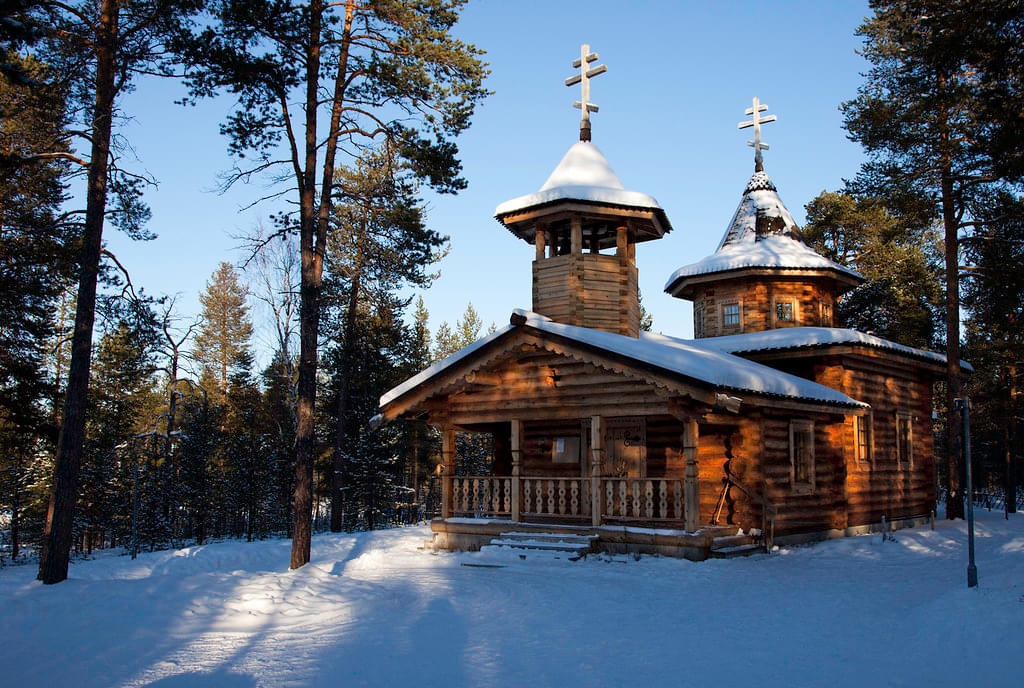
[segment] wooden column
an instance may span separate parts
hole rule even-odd
[[[684,507],[685,529],[690,532],[696,531],[699,524],[699,516],[700,510],[697,456],[698,436],[698,422],[694,419],[688,418],[683,420],[683,428],[682,441],[685,460],[684,487]]]
[[[577,215],[571,219],[571,254],[581,254],[583,250],[582,229],[582,224],[581,220]]]
[[[602,416],[591,416],[591,436],[590,440],[591,450],[591,477],[590,482],[592,517],[592,525],[597,528],[601,523],[601,496],[600,481],[603,459],[605,439],[605,429]]]
[[[519,420],[511,420],[510,449],[512,456],[511,501],[511,522],[519,522],[520,518],[520,471],[523,437],[523,423]]]
[[[543,225],[538,225],[535,231],[536,261],[544,260],[545,256],[546,231]]]
[[[616,231],[616,255],[621,259],[628,259],[628,228],[624,226],[619,226]]]
[[[454,474],[455,444],[455,431],[445,426],[442,430],[442,462],[441,466],[442,488],[442,518],[446,519],[452,516],[453,495],[452,490],[452,478]]]

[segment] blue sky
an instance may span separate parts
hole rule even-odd
[[[451,238],[451,250],[439,267],[442,276],[423,294],[434,330],[442,320],[456,321],[471,300],[485,322],[503,325],[514,307],[530,307],[533,248],[509,234],[493,218],[494,208],[502,201],[537,190],[578,136],[579,111],[571,107],[580,90],[563,86],[582,42],[598,53],[609,71],[593,80],[591,97],[601,110],[593,116],[593,138],[627,188],[653,195],[666,210],[674,231],[660,240],[639,245],[637,255],[641,291],[657,331],[692,336],[690,304],[667,296],[661,289],[671,272],[714,251],[753,169],[752,149],[745,145],[751,130],[736,130],[755,94],[779,120],[764,127],[765,167],[799,224],[804,220],[804,204],[824,189],[834,190],[855,174],[863,158],[859,146],[847,140],[837,106],[855,95],[867,63],[855,53],[861,42],[853,33],[869,10],[866,2],[698,2],[478,0],[467,5],[456,34],[486,50],[492,74],[486,85],[493,91],[458,142],[469,188],[457,196],[429,197],[429,223]],[[150,172],[161,183],[145,195],[153,210],[154,241],[135,244],[108,227],[107,243],[150,294],[180,294],[179,307],[185,317],[198,313],[198,294],[220,260],[241,261],[237,237],[279,207],[269,203],[239,210],[268,191],[259,183],[217,194],[218,174],[232,165],[218,128],[231,102],[217,99],[187,109],[172,103],[184,93],[174,82],[154,80],[142,82],[122,105],[133,120],[122,130],[138,159],[129,166]]]

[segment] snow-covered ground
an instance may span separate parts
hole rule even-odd
[[[975,686],[1020,685],[1024,670],[1024,517],[982,512],[977,525],[977,556],[981,587],[965,588],[966,542],[964,522],[897,532],[893,543],[871,536],[783,549],[772,555],[697,563],[661,558],[514,563],[505,568],[467,567],[479,554],[430,554],[416,549],[429,536],[426,527],[314,538],[312,563],[297,571],[287,571],[289,542],[227,543],[142,555],[135,561],[113,556],[73,564],[69,581],[47,588],[35,581],[32,567],[0,569],[0,686],[400,686],[703,686]]]

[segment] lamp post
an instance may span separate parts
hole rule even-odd
[[[974,527],[973,495],[969,413],[970,409],[970,402],[967,396],[956,400],[955,407],[962,411],[963,425],[963,448],[966,471],[967,514],[968,528],[968,550],[969,560],[967,570],[967,587],[977,587],[978,583],[977,568],[975,564]]]

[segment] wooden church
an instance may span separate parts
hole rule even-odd
[[[411,418],[428,422],[442,432],[442,517],[432,523],[436,548],[476,549],[507,532],[585,536],[591,547],[608,551],[640,551],[703,559],[728,546],[769,547],[773,543],[862,532],[884,521],[894,526],[921,521],[933,511],[936,497],[932,431],[932,382],[943,370],[945,357],[832,325],[837,298],[864,281],[857,273],[809,249],[762,165],[760,125],[774,119],[756,99],[748,112],[754,133],[755,169],[716,253],[671,275],[664,290],[693,303],[695,339],[688,340],[641,331],[635,246],[641,241],[670,241],[671,224],[663,208],[650,195],[626,189],[590,137],[589,79],[605,70],[585,45],[568,85],[583,84],[581,135],[539,191],[499,204],[494,217],[515,236],[534,245],[532,310],[514,310],[509,324],[418,374],[381,397],[379,423]],[[491,475],[466,475],[456,454],[455,432],[485,432],[493,435],[494,459]]]

